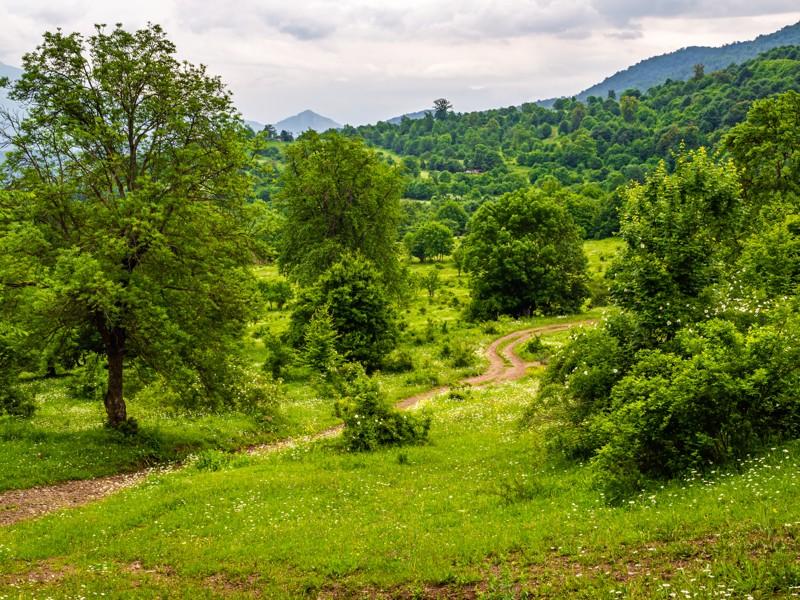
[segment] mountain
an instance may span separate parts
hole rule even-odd
[[[245,125],[249,126],[253,131],[257,133],[261,131],[262,131],[265,126],[265,125],[259,122],[245,119],[244,121]]]
[[[732,64],[740,64],[757,56],[761,53],[776,47],[790,45],[800,45],[800,22],[770,34],[762,35],[751,41],[731,43],[720,47],[708,47],[696,46],[684,48],[674,52],[653,57],[642,61],[577,94],[577,100],[585,101],[590,96],[606,97],[609,90],[614,90],[618,95],[628,89],[637,89],[643,92],[670,79],[686,81],[693,76],[695,65],[702,64],[706,73],[721,70]],[[544,107],[551,107],[556,98],[536,102]]]
[[[12,81],[19,78],[24,72],[20,69],[0,62],[0,78],[7,77]],[[17,104],[9,100],[8,101],[6,90],[0,88],[0,105],[6,108],[16,108]]]
[[[274,124],[274,126],[277,132],[284,130],[291,132],[295,137],[306,131],[311,130],[319,132],[323,132],[329,129],[341,129],[342,125],[326,117],[317,114],[310,110],[306,110],[294,116],[282,120]]]
[[[431,108],[426,110],[420,111],[412,113],[407,113],[401,116],[395,117],[387,120],[388,123],[395,124],[399,124],[404,117],[412,120],[421,119],[425,117],[426,113],[432,113],[433,111]]]

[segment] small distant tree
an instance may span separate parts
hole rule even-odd
[[[464,233],[469,218],[466,212],[460,204],[454,200],[450,199],[445,202],[437,211],[434,219],[439,222],[446,222],[455,223],[456,227],[453,231],[453,235],[460,235]]]
[[[452,231],[445,225],[439,222],[434,221],[425,223],[418,228],[417,230],[406,235],[404,242],[410,254],[423,262],[436,256],[441,257],[450,253],[454,246],[454,241]]]
[[[277,279],[275,280],[259,281],[258,287],[264,300],[270,303],[271,307],[274,305],[278,310],[282,310],[286,303],[290,301],[294,296],[294,292],[290,282],[284,279]]]
[[[268,141],[273,141],[278,139],[278,134],[274,125],[266,124],[262,130],[263,135],[265,136]]]
[[[452,253],[452,257],[458,272],[458,277],[460,278],[463,266],[465,251],[462,244],[459,244]]]
[[[427,290],[430,298],[434,298],[435,293],[441,286],[441,282],[437,268],[430,269],[422,278],[421,281],[422,286]]]
[[[286,142],[286,143],[295,141],[294,140],[294,135],[289,131],[285,130],[281,130],[280,135],[279,133],[279,138],[281,142]]]
[[[453,108],[452,104],[446,98],[440,98],[434,101],[434,118],[437,120],[442,120],[446,118],[448,114]]]

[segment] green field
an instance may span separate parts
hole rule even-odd
[[[523,417],[539,389],[536,374],[505,385],[436,396],[410,409],[432,416],[429,444],[363,453],[346,452],[337,438],[308,442],[257,455],[230,452],[237,447],[316,432],[335,423],[333,402],[307,368],[295,364],[285,370],[281,403],[268,421],[233,412],[196,414],[170,408],[151,392],[133,396],[129,409],[142,428],[139,436],[125,437],[102,426],[104,414],[100,401],[76,398],[74,377],[32,378],[27,384],[37,392],[37,413],[28,421],[5,419],[0,422],[1,490],[161,465],[180,467],[152,472],[143,481],[104,500],[0,529],[0,598],[367,598],[790,598],[800,593],[800,502],[798,486],[799,443],[788,443],[738,462],[733,468],[694,473],[681,480],[652,484],[623,505],[611,505],[591,483],[587,466],[561,460],[547,450],[546,424],[527,424]],[[482,372],[487,365],[479,350],[508,332],[565,319],[510,320],[469,324],[460,315],[468,296],[465,277],[449,263],[409,265],[413,274],[437,268],[443,286],[431,297],[422,288],[398,309],[405,323],[400,349],[411,356],[414,370],[376,375],[388,398],[399,399]],[[591,271],[601,276],[620,244],[614,240],[586,243]],[[520,350],[527,360],[546,359],[570,338],[569,331],[542,334],[544,352]],[[288,327],[289,311],[270,310],[250,330],[266,328],[278,335]],[[475,360],[456,368],[443,348],[455,340],[469,347]],[[253,366],[260,365],[267,350],[259,339],[248,337],[246,353]],[[593,309],[571,319],[599,319],[604,309]],[[258,277],[276,278],[274,266],[260,267]]]
[[[233,597],[479,597],[490,598],[705,597],[790,597],[800,583],[797,534],[800,530],[797,468],[800,446],[792,444],[742,462],[735,471],[708,473],[645,491],[622,507],[611,507],[588,485],[583,468],[544,459],[540,432],[517,427],[537,385],[534,379],[473,393],[459,400],[441,396],[420,406],[434,417],[430,445],[360,454],[343,453],[334,442],[317,442],[257,457],[206,454],[183,471],[149,477],[143,484],[86,508],[59,513],[0,531],[0,597]]]

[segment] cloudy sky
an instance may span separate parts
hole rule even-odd
[[[239,0],[234,3],[213,0],[0,0],[0,62],[20,67],[22,54],[36,46],[43,32],[60,27],[65,31],[91,33],[94,23],[122,23],[131,30],[149,22],[160,23],[179,50],[181,58],[206,65],[229,85],[245,118],[271,124],[308,108],[342,123],[363,124],[429,108],[435,98],[447,97],[458,112],[508,106],[550,97],[574,94],[645,58],[693,45],[717,45],[750,39],[800,21],[798,0]]]

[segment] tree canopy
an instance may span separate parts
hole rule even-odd
[[[279,252],[279,266],[286,275],[302,285],[309,285],[347,253],[358,253],[372,262],[379,271],[385,285],[394,291],[398,290],[401,278],[396,230],[400,215],[399,201],[404,187],[398,169],[385,163],[359,139],[346,137],[336,132],[328,132],[322,135],[307,131],[293,146],[286,149],[287,165],[283,177],[284,186],[279,195],[279,202],[286,219]]]
[[[131,33],[119,25],[110,31],[98,25],[94,35],[46,33],[40,46],[23,57],[24,74],[11,88],[10,97],[26,107],[22,116],[4,110],[2,129],[9,150],[3,170],[8,190],[0,198],[0,310],[23,330],[27,352],[50,348],[55,360],[67,360],[67,352],[99,352],[108,363],[108,388],[104,401],[110,424],[116,428],[128,418],[123,391],[124,363],[137,359],[168,375],[181,392],[222,401],[232,395],[233,355],[251,311],[252,277],[246,267],[252,261],[251,242],[245,226],[251,217],[245,202],[250,183],[245,174],[244,127],[221,80],[206,74],[205,69],[175,59],[176,48],[157,24]]]
[[[464,267],[470,274],[472,299],[471,310],[473,317],[493,318],[500,314],[520,316],[540,312],[546,314],[560,314],[578,311],[587,294],[586,279],[587,260],[584,254],[578,232],[566,209],[547,198],[538,190],[512,192],[495,201],[486,203],[479,208],[471,222],[471,232],[464,242]]]
[[[676,476],[690,468],[701,469],[743,457],[779,439],[795,439],[800,432],[800,364],[797,357],[800,332],[797,297],[800,268],[796,196],[799,174],[794,168],[796,141],[790,133],[797,125],[796,94],[791,93],[754,104],[746,122],[734,128],[726,142],[734,160],[715,161],[702,149],[676,155],[673,173],[663,163],[644,184],[631,187],[626,193],[620,232],[626,247],[612,266],[612,296],[623,311],[601,322],[597,328],[575,335],[547,370],[536,406],[549,406],[559,427],[551,431],[551,446],[564,454],[588,461],[597,483],[612,500],[640,491],[648,479]]]
[[[337,354],[348,361],[359,362],[370,371],[378,367],[397,342],[397,318],[380,279],[379,273],[370,261],[358,255],[346,254],[320,277],[313,286],[299,294],[292,316],[288,335],[290,343],[299,347],[306,346],[309,341],[307,333],[311,325],[319,326],[321,318],[327,319],[332,329],[332,343]]]

